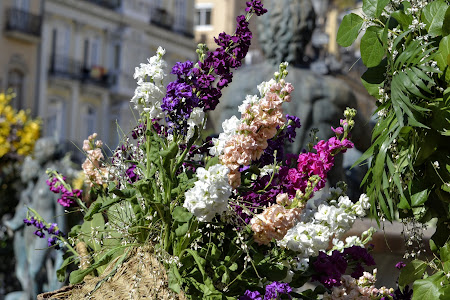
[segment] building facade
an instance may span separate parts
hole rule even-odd
[[[42,11],[42,0],[1,0],[0,5],[0,43],[1,47],[0,64],[0,92],[5,91],[9,89],[14,91],[16,95],[12,103],[13,107],[17,109],[29,109],[34,110],[36,99],[37,80],[36,79],[39,66],[38,59],[38,51],[41,41]]]
[[[221,32],[225,32],[229,34],[234,34],[236,27],[236,17],[239,15],[245,14],[246,2],[245,0],[195,0],[195,7],[194,25],[195,33],[195,39],[197,43],[203,43],[207,45],[209,49],[214,50],[217,46],[214,41],[214,37],[217,37]],[[258,43],[257,18],[255,17],[250,20],[250,29],[253,34],[252,44],[245,60],[245,64],[250,64],[260,62],[263,60],[261,51]]]
[[[129,102],[134,93],[136,83],[133,78],[134,68],[155,54],[157,47],[161,46],[166,49],[165,59],[170,67],[176,62],[194,58],[196,48],[193,31],[194,0],[1,0],[0,10],[5,12],[0,18],[4,28],[0,41],[4,45],[0,59],[0,89],[13,88],[18,96],[16,108],[30,108],[34,116],[39,116],[43,122],[43,135],[55,137],[61,141],[68,141],[79,146],[85,138],[94,132],[112,149],[116,146],[120,136],[118,132],[128,132],[138,116],[134,116]]]
[[[101,139],[113,147],[117,144],[121,131],[127,132],[137,122],[129,103],[137,83],[133,78],[134,68],[155,54],[157,47],[162,45],[166,50],[165,58],[170,66],[177,61],[192,59],[195,47],[193,37],[192,20],[194,5],[193,1],[185,0],[160,1],[130,0],[125,1],[113,0],[86,0],[82,1],[60,0],[46,0],[42,39],[42,49],[40,57],[42,64],[39,77],[41,86],[38,113],[45,121],[44,132],[46,136],[55,136],[60,139],[80,142],[93,132],[97,132]]]

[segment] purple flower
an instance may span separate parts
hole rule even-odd
[[[262,298],[261,294],[257,291],[251,291],[247,290],[244,294],[244,295],[239,297],[239,300],[262,300]]]
[[[317,259],[313,264],[314,269],[317,273],[311,277],[313,281],[318,281],[328,288],[335,286],[339,286],[341,284],[340,281],[342,274],[344,274],[347,268],[348,264],[344,256],[344,254],[336,250],[335,249],[329,257],[325,252],[320,251]]]
[[[36,221],[34,218],[34,217],[29,218],[31,219],[23,219],[23,221],[26,225],[27,226],[34,225]]]
[[[396,268],[400,270],[401,269],[405,267],[407,265],[402,261],[398,262],[395,266]]]
[[[267,9],[263,8],[263,4],[258,0],[254,0],[246,2],[247,7],[246,10],[247,12],[252,11],[254,11],[257,16],[259,16],[265,14],[267,11]]]
[[[45,233],[41,230],[36,230],[34,233],[35,235],[41,238],[44,238],[45,237]]]
[[[343,252],[346,255],[350,256],[354,261],[358,261],[362,262],[368,266],[372,266],[376,264],[373,258],[367,250],[366,248],[358,246],[351,246],[353,247],[345,248]]]
[[[139,176],[135,173],[136,165],[133,164],[133,165],[126,170],[126,175],[127,175],[129,179],[127,180],[131,183],[133,183],[139,180]]]
[[[264,300],[280,299],[277,297],[282,294],[290,295],[288,294],[293,291],[291,287],[290,287],[288,283],[280,283],[275,281],[269,285],[267,285],[265,291]]]
[[[54,236],[50,236],[52,237],[49,237],[47,241],[48,243],[48,247],[51,247],[56,244],[57,238]]]

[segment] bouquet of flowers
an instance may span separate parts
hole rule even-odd
[[[325,192],[327,174],[333,166],[335,155],[354,146],[348,137],[354,124],[355,109],[347,109],[337,128],[331,128],[336,136],[319,142],[297,155],[283,153],[284,142],[292,142],[300,122],[297,117],[283,114],[282,104],[292,100],[290,95],[294,87],[286,81],[288,63],[282,63],[272,79],[258,85],[259,95],[247,96],[240,108],[241,118],[235,116],[223,122],[223,131],[217,138],[203,137],[208,112],[218,104],[222,89],[232,81],[232,70],[240,66],[250,44],[251,34],[248,28],[248,21],[252,14],[261,15],[266,11],[259,0],[247,1],[247,15],[237,17],[237,28],[234,36],[223,33],[215,40],[220,47],[209,53],[203,44],[198,48],[199,61],[178,63],[171,70],[177,79],[165,86],[166,68],[164,49],[158,48],[156,55],[135,69],[137,88],[131,101],[139,112],[139,124],[114,152],[111,161],[107,163],[102,152],[102,143],[94,133],[83,144],[87,157],[83,165],[89,192],[87,198],[80,197],[83,193],[67,184],[61,174],[50,172],[49,187],[56,193],[61,193],[60,203],[70,210],[77,210],[83,214],[83,223],[73,227],[67,235],[59,231],[56,224],[46,224],[35,210],[25,222],[38,227],[39,237],[49,236],[53,246],[67,249],[66,258],[58,274],[63,281],[67,268],[74,263],[79,268],[70,272],[69,281],[74,284],[96,275],[100,279],[88,296],[95,297],[95,292],[102,284],[106,284],[132,256],[141,262],[149,254],[164,266],[164,274],[159,277],[170,290],[191,299],[316,299],[320,293],[333,300],[336,294],[378,298],[393,292],[387,289],[378,290],[373,286],[374,276],[364,272],[364,266],[375,265],[365,246],[374,231],[370,230],[359,237],[341,239],[358,217],[363,217],[370,206],[368,196],[362,195],[358,201],[351,201],[346,195],[345,182]],[[138,285],[146,279],[137,271],[130,282],[134,287],[127,296],[132,298],[149,297],[158,298],[157,291],[143,290]],[[321,283],[314,291],[298,289],[311,280]]]

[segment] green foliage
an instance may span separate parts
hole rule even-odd
[[[363,0],[363,11],[368,17],[373,18],[378,18],[381,14],[383,11],[385,7],[389,2],[389,0]]]
[[[355,164],[360,164],[369,159],[369,169],[363,180],[363,184],[370,199],[372,216],[378,219],[380,215],[391,221],[397,216],[412,218],[420,222],[425,222],[437,218],[437,229],[430,242],[431,249],[436,253],[435,267],[429,276],[429,263],[417,260],[411,262],[402,270],[399,280],[400,289],[413,282],[414,299],[447,299],[450,294],[449,282],[445,274],[450,270],[448,225],[450,220],[450,91],[448,87],[450,82],[450,2],[443,0],[429,1],[422,10],[412,11],[410,1],[403,1],[399,6],[391,1],[377,0],[364,0],[363,5],[364,18],[351,17],[358,21],[358,31],[365,25],[361,21],[369,26],[362,37],[360,46],[362,61],[369,68],[362,77],[362,82],[370,94],[377,99],[377,124],[372,133],[372,145]],[[355,34],[349,34],[348,20],[339,27],[338,42],[345,41],[345,47],[354,42]]]
[[[440,271],[429,277],[415,281],[413,287],[414,292],[413,295],[412,300],[433,299],[440,299],[441,296],[443,296],[443,292],[441,282],[442,284],[445,277],[444,272]]]
[[[359,16],[353,13],[344,17],[340,27],[337,34],[337,41],[341,46],[346,47],[350,46],[355,41],[358,36],[361,29],[365,21]]]
[[[368,67],[374,67],[378,66],[384,57],[385,53],[383,46],[380,41],[380,36],[382,31],[380,27],[374,26],[370,26],[366,31],[364,35],[361,40],[361,46],[360,44],[363,63]],[[370,51],[367,51],[367,48],[370,48]],[[364,52],[362,49],[365,49]]]

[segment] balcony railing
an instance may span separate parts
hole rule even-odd
[[[114,10],[120,7],[121,5],[121,0],[84,0],[86,1],[103,7]]]
[[[104,87],[109,87],[111,84],[109,75],[104,68],[99,66],[87,67],[80,62],[71,58],[62,55],[58,55],[52,54],[50,61],[50,65],[49,74],[56,77],[60,77],[68,79],[79,80],[83,83],[88,83]]]
[[[185,18],[181,19],[177,19],[171,14],[167,11],[165,9],[156,7],[151,9],[150,19],[150,23],[157,26],[165,29],[170,30],[190,38],[194,38],[193,29],[193,23]]]
[[[6,12],[6,23],[5,30],[8,31],[19,31],[19,32],[35,36],[40,38],[41,32],[42,17],[38,15],[33,14],[27,11],[22,10],[15,8],[9,8]]]

